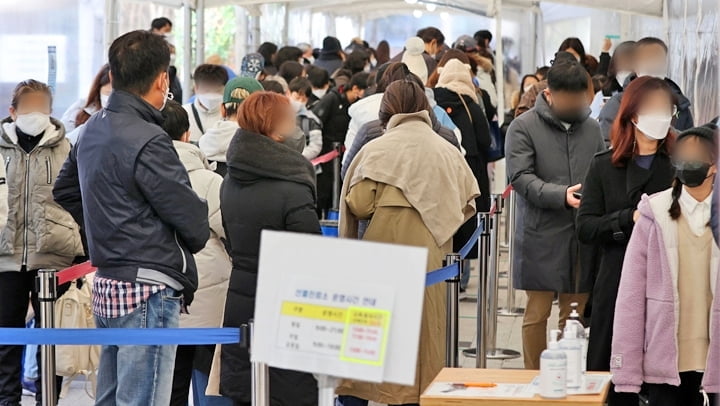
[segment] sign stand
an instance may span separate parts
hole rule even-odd
[[[338,378],[327,375],[317,375],[318,389],[318,406],[335,406],[335,390],[340,381]]]

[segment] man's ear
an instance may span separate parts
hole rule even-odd
[[[9,109],[9,113],[14,123],[15,120],[16,122],[17,117],[16,110],[14,107],[10,106]]]
[[[180,140],[181,142],[188,143],[190,142],[190,132],[188,129],[182,136]]]

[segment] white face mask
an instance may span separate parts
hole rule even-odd
[[[210,112],[214,112],[218,110],[223,99],[223,95],[215,93],[203,93],[196,96],[199,102]]]
[[[662,140],[666,138],[671,124],[672,116],[659,114],[653,114],[651,115],[638,115],[638,120],[634,124],[638,130],[639,130],[647,137],[654,140]]]
[[[327,89],[313,89],[312,92],[318,99],[320,99],[327,93]]]
[[[666,63],[661,63],[663,64],[658,64],[638,67],[637,72],[637,77],[648,76],[655,77],[660,79],[664,79],[667,75],[667,70],[668,68]]]
[[[533,88],[534,84],[530,84],[532,85],[528,85],[523,88],[523,91],[526,92],[530,91]]]
[[[174,95],[170,92],[170,88],[169,83],[168,81],[167,87],[165,93],[165,95],[162,106],[159,110],[161,111],[164,110],[165,107],[168,100],[172,100],[174,99]]]
[[[616,80],[621,87],[624,86],[625,83],[627,79],[632,73],[631,71],[623,70],[622,71],[618,71],[616,74]]]
[[[106,108],[107,107],[110,95],[108,95],[100,94],[100,103],[102,108]]]
[[[290,102],[293,109],[296,113],[300,112],[304,105],[303,103],[294,99],[290,99]]]
[[[28,136],[36,136],[44,132],[50,125],[50,115],[38,112],[34,112],[32,113],[17,115],[15,122],[18,129]]]

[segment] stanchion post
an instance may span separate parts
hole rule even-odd
[[[486,294],[487,308],[487,325],[486,337],[488,349],[487,356],[488,359],[502,360],[509,359],[518,358],[522,355],[517,351],[499,348],[496,343],[497,333],[498,298],[499,260],[499,226],[502,213],[503,200],[502,195],[498,194],[493,196],[495,211],[493,214],[490,225],[490,248],[488,261],[489,265],[488,273]]]
[[[500,310],[498,314],[502,316],[522,316],[524,313],[524,309],[516,307],[516,301],[515,296],[513,264],[514,247],[515,217],[516,206],[515,208],[516,196],[513,190],[508,197],[507,208],[506,212],[508,213],[506,224],[506,229],[508,236],[508,266],[506,296],[506,306]]]
[[[458,349],[459,331],[458,327],[459,321],[459,292],[460,276],[463,270],[463,265],[464,261],[461,261],[460,254],[447,254],[445,260],[445,265],[457,264],[459,271],[453,278],[446,280],[447,296],[446,333],[446,366],[452,368],[457,368],[459,365]]]
[[[338,154],[333,160],[333,199],[332,208],[337,211],[339,210],[340,190],[341,181],[340,172],[341,172],[342,144],[338,142],[333,142],[333,148]]]
[[[267,364],[259,362],[251,362],[251,402],[252,406],[270,406],[269,370],[269,368]],[[254,337],[254,324],[253,320],[249,320],[249,352],[252,352]]]
[[[477,318],[476,323],[477,345],[475,349],[470,349],[463,352],[467,355],[476,357],[476,368],[486,369],[487,342],[486,338],[487,320],[487,293],[488,257],[490,246],[490,239],[489,228],[491,217],[490,213],[478,213],[478,225],[482,225],[483,229],[479,239],[478,248],[479,276],[477,304]]]
[[[54,321],[55,317],[54,308],[55,301],[57,297],[57,282],[56,271],[51,269],[40,269],[36,278],[36,286],[40,307],[40,327],[44,329],[54,328]],[[57,402],[56,374],[55,359],[55,347],[52,345],[41,345],[41,368],[42,406],[56,406]]]

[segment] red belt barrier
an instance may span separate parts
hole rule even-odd
[[[57,272],[58,285],[73,281],[73,280],[78,279],[90,273],[94,272],[98,269],[92,265],[89,260],[85,262],[77,265],[72,266],[61,271]]]
[[[509,184],[506,188],[502,194],[502,198],[505,199],[507,199],[510,195],[513,189],[512,184]]]
[[[341,147],[341,151],[335,150],[331,151],[312,160],[311,159],[311,163],[315,166],[325,163],[327,163],[333,160],[337,157],[338,157],[340,153],[345,151],[345,147]]]

